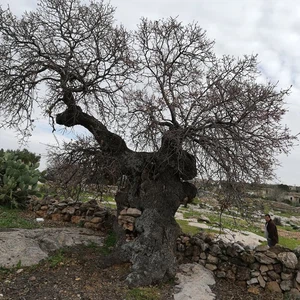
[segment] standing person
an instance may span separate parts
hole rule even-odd
[[[269,214],[265,214],[265,221],[266,219],[265,228],[265,234],[268,242],[268,246],[270,247],[275,246],[278,242],[278,235],[277,228],[274,222],[271,218]]]

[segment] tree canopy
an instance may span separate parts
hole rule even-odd
[[[251,180],[271,177],[277,153],[288,151],[292,138],[280,122],[285,110],[283,106],[285,97],[290,90],[278,90],[273,83],[262,84],[257,82],[259,74],[256,56],[246,56],[237,59],[229,56],[217,57],[214,53],[214,43],[207,38],[204,30],[196,23],[186,25],[173,18],[154,21],[143,19],[134,33],[128,33],[124,27],[114,25],[114,8],[102,1],[86,5],[77,0],[41,0],[36,11],[27,12],[19,19],[9,9],[0,11],[1,52],[0,82],[1,112],[4,117],[4,125],[22,129],[30,127],[34,121],[33,108],[36,103],[49,118],[54,127],[56,114],[67,107],[66,111],[57,118],[56,122],[65,126],[82,125],[89,129],[101,143],[113,151],[113,147],[128,149],[125,142],[136,150],[157,151],[163,138],[171,138],[179,149],[187,149],[197,157],[199,174],[212,175],[218,179]],[[100,138],[95,134],[92,123],[88,127],[84,122],[85,114],[90,114],[99,119],[103,127]],[[81,120],[72,120],[67,113],[73,111],[82,116]],[[38,94],[40,88],[46,89],[45,93]],[[108,143],[104,135],[114,142]]]

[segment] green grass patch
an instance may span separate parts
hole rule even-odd
[[[176,220],[179,225],[184,233],[188,234],[193,235],[197,233],[199,233],[200,229],[200,228],[193,226],[189,225],[187,220]]]
[[[145,287],[141,288],[134,288],[129,290],[126,295],[126,300],[159,300],[161,299],[161,295],[159,289],[155,287]]]
[[[117,241],[117,237],[115,232],[111,231],[106,238],[102,247],[100,247],[100,252],[105,255],[107,255],[111,253],[112,249],[115,245]]]
[[[48,261],[51,267],[53,267],[53,268],[64,262],[66,258],[64,254],[64,250],[62,249],[59,250],[48,258]]]
[[[188,211],[183,212],[183,217],[186,219],[197,218],[201,216],[199,215],[204,215],[199,212],[190,210]]]
[[[12,272],[12,269],[10,269],[3,267],[0,266],[0,275],[6,275]]]
[[[79,198],[81,202],[87,202],[91,200],[91,198],[95,198],[95,195],[93,193],[87,192],[81,192]]]
[[[297,247],[299,246],[299,240],[298,240],[295,238],[288,238],[279,236],[279,242],[278,244],[285,247],[290,249],[293,250]],[[266,240],[264,243],[263,241],[261,245],[267,245],[267,244]]]
[[[23,212],[19,209],[12,209],[0,206],[0,228],[22,228],[27,229],[36,228],[40,228],[39,224],[37,223],[33,220],[29,220],[22,218],[21,213]]]
[[[111,202],[111,203],[115,203],[115,198],[113,196],[107,195],[103,195],[102,197],[102,201]]]
[[[291,217],[299,217],[300,215],[300,213],[298,212],[293,211],[289,212],[276,211],[276,215],[278,216],[290,218]],[[293,209],[292,205],[291,208],[292,209]]]
[[[287,231],[296,232],[299,230],[297,229],[295,229],[290,226],[283,226],[277,225],[277,228],[280,229]]]
[[[299,246],[299,240],[295,238],[288,238],[280,236],[279,237],[279,245],[281,245],[290,249],[293,250],[297,247]]]
[[[105,202],[107,203],[104,203],[104,205],[106,208],[115,209],[117,207],[116,203],[109,202]]]
[[[109,195],[103,195],[101,201],[105,207],[107,207],[111,209],[115,209],[117,207],[114,197]]]
[[[197,205],[202,204],[203,201],[197,197],[193,198],[191,203],[194,205]]]

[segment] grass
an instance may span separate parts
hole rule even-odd
[[[187,234],[193,235],[197,233],[199,233],[200,230],[201,229],[194,226],[189,225],[187,220],[176,220],[177,222],[180,226],[183,232]]]
[[[117,207],[114,197],[109,195],[103,195],[102,199],[102,203],[107,207],[111,209],[115,209]]]
[[[0,228],[25,228],[23,229],[39,228],[40,226],[33,220],[28,220],[22,217],[22,210],[18,209],[12,209],[0,206]]]
[[[294,229],[290,226],[283,226],[277,225],[277,228],[280,229],[287,231],[289,231],[294,232],[292,231],[296,232],[299,230],[295,229]]]
[[[111,231],[107,236],[102,247],[100,247],[100,251],[103,255],[107,255],[110,254],[112,249],[115,245],[117,241],[117,237],[115,232]]]
[[[276,215],[283,217],[285,217],[289,218],[293,216],[295,217],[299,217],[300,215],[300,213],[298,212],[292,211],[294,212],[283,212],[279,211],[275,213],[277,214]]]
[[[297,247],[299,246],[299,240],[298,240],[295,238],[288,238],[280,236],[279,237],[279,245],[281,245],[290,249],[293,250]]]
[[[186,219],[192,218],[196,218],[201,217],[199,216],[203,214],[201,213],[196,211],[188,210],[184,212],[183,213],[183,217]]]
[[[0,266],[0,275],[6,275],[12,272],[12,269],[10,269],[3,267]]]
[[[113,209],[117,208],[117,207],[116,203],[109,202],[105,202],[107,203],[104,203],[104,206],[108,208]]]
[[[236,231],[246,231],[254,233],[261,236],[264,236],[264,233],[259,225],[255,224],[249,220],[239,218],[224,216],[222,216],[221,223],[223,229],[228,229]],[[217,224],[220,222],[219,213],[209,213],[194,211],[188,208],[187,209],[179,208],[182,210],[184,218],[189,219],[193,218],[198,219],[200,215],[204,215],[210,219],[211,224]],[[299,241],[295,238],[279,237],[279,244],[290,249],[294,250],[299,245]],[[199,228],[189,225],[187,220],[176,220],[184,232],[192,235],[199,232]],[[288,226],[276,226],[280,229],[288,231],[297,231]],[[276,215],[286,216],[286,217],[299,215],[292,213],[280,213],[275,212]],[[206,232],[218,233],[215,229],[205,229]],[[212,225],[212,227],[217,227],[217,225]]]
[[[48,258],[48,262],[50,263],[50,266],[54,268],[55,267],[64,262],[65,258],[66,259],[64,254],[64,250],[62,249],[59,250],[54,254]]]
[[[126,300],[157,300],[161,299],[161,297],[159,289],[155,287],[146,287],[142,288],[134,288],[129,290],[126,295]]]
[[[85,246],[90,249],[95,249],[99,248],[99,245],[93,241],[91,241]]]
[[[98,244],[93,241],[90,241],[86,246],[87,248],[99,251],[101,254],[106,255],[110,254],[117,241],[117,237],[115,233],[116,232],[110,231],[112,232],[109,232],[105,240],[104,239],[104,244],[103,246],[99,246]]]
[[[299,246],[299,240],[298,240],[294,238],[288,238],[280,236],[279,237],[279,242],[278,244],[282,246],[290,249],[293,250],[297,247]],[[262,245],[267,245],[267,242],[263,242]]]
[[[245,230],[253,232],[258,234],[260,232],[260,228],[258,226],[254,226],[251,222],[234,217],[228,217],[223,215],[221,219],[221,224],[223,228],[238,230]],[[183,213],[184,218],[188,219],[191,218],[198,218],[202,215],[204,215],[209,218],[211,224],[219,224],[220,222],[220,218],[218,214],[208,213],[202,214],[204,213],[192,211],[191,210]],[[213,227],[217,227],[219,225],[212,225]]]

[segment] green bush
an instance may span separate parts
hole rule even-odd
[[[282,226],[282,221],[280,217],[274,217],[274,219],[273,220],[276,225]]]
[[[17,207],[22,208],[26,206],[26,201],[30,195],[37,195],[37,185],[38,181],[42,181],[43,174],[38,169],[39,163],[35,161],[33,162],[26,160],[27,161],[22,160],[21,152],[8,151],[4,152],[2,151],[0,154],[0,205],[10,206],[11,208]]]

